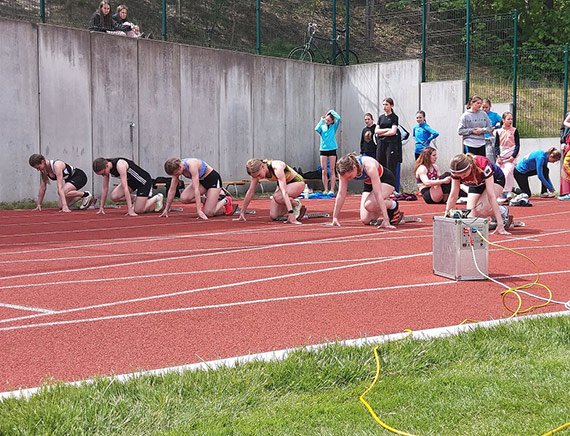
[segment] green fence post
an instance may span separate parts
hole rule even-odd
[[[517,100],[517,92],[518,70],[518,62],[517,39],[517,35],[518,11],[514,9],[514,16],[513,14],[514,24],[513,52],[513,106],[512,110],[513,120],[513,126],[516,126]]]
[[[331,16],[332,23],[332,49],[331,62],[333,65],[337,63],[335,59],[336,55],[336,0],[332,0],[332,18]]]
[[[40,0],[40,18],[42,23],[45,23],[45,0]]]
[[[257,0],[256,3],[256,51],[258,55],[261,55],[261,51],[260,32],[260,0]]]
[[[350,63],[349,58],[350,54],[350,35],[349,31],[350,11],[349,12],[350,4],[350,0],[346,0],[345,29],[345,65],[349,65]]]
[[[471,98],[470,97],[470,84],[469,80],[470,66],[470,61],[469,57],[470,47],[470,0],[467,0],[466,5],[466,30],[465,28],[466,34],[466,66],[465,77],[466,85],[467,99]]]
[[[568,108],[568,43],[564,44],[564,114],[562,115],[566,120],[566,111]]]
[[[423,0],[422,3],[422,53],[421,58],[422,66],[421,79],[422,83],[426,81],[425,77],[426,63],[426,26],[427,20],[426,13],[427,9],[426,4],[426,0]]]
[[[162,0],[162,40],[165,41],[167,40],[167,29],[166,10],[166,0]]]

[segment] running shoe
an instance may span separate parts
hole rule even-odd
[[[299,218],[298,217],[300,213],[300,211],[302,207],[301,201],[297,200],[297,205],[293,207],[294,214],[295,218]]]
[[[89,207],[93,198],[92,194],[88,191],[85,191],[86,196],[82,197],[82,201],[80,206],[79,209],[83,210]]]
[[[569,200],[570,200],[570,194],[565,194],[567,195],[559,196],[558,199],[560,200],[564,200],[562,201]]]
[[[164,197],[162,193],[159,193],[156,195],[157,199],[154,206],[154,210],[155,212],[159,212],[162,210],[163,206],[163,199]]]
[[[227,216],[232,215],[232,214],[235,210],[234,208],[233,210],[231,198],[228,196],[226,196],[225,210],[225,215]]]
[[[305,206],[301,206],[300,210],[298,215],[296,215],[296,219],[299,221],[305,216],[306,212],[306,208]]]
[[[387,210],[390,221],[391,226],[392,225],[396,225],[400,223],[404,217],[404,213],[400,211],[398,202],[396,200],[396,208]]]
[[[554,198],[555,196],[554,192],[547,191],[547,192],[541,194],[540,197],[543,198]]]
[[[504,206],[500,206],[499,208],[500,210],[503,223],[505,230],[511,225],[513,221],[513,217],[509,215],[509,211],[508,207]]]

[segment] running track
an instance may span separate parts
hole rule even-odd
[[[490,281],[455,282],[432,274],[432,216],[441,214],[444,206],[429,206],[420,201],[400,204],[406,215],[420,216],[424,222],[403,224],[394,232],[360,225],[358,218],[359,196],[349,196],[343,210],[340,228],[326,225],[331,219],[309,219],[298,227],[268,220],[268,200],[254,200],[250,206],[258,212],[243,223],[226,216],[198,222],[193,204],[165,219],[153,214],[131,218],[124,216],[125,209],[108,209],[105,215],[96,215],[93,210],[65,214],[55,211],[1,211],[0,232],[0,392],[39,386],[49,380],[76,381],[98,376],[169,367],[325,342],[394,333],[407,328],[414,330],[455,325],[467,318],[482,320],[502,318],[510,315],[501,302],[501,287]],[[555,301],[570,301],[570,242],[570,204],[554,199],[533,199],[534,208],[511,208],[511,213],[528,226],[514,229],[512,236],[491,235],[491,240],[529,256],[539,266],[542,283],[550,287]],[[503,250],[489,249],[489,273],[510,286],[535,280],[534,266],[526,260]],[[335,200],[306,200],[309,212],[331,212]],[[553,303],[533,313],[564,311],[562,305]],[[530,291],[545,296],[543,288],[533,287]],[[525,307],[538,302],[525,296]]]

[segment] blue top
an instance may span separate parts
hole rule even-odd
[[[548,162],[548,154],[544,151],[540,150],[536,150],[525,156],[516,166],[516,170],[522,174],[525,174],[536,171],[536,173],[541,182],[546,186],[548,190],[552,191],[554,188],[550,180],[545,177],[544,173],[544,169],[547,168]]]
[[[330,110],[330,114],[334,117],[335,123],[328,126],[322,118],[315,128],[315,130],[321,137],[320,151],[330,151],[338,149],[338,147],[335,136],[340,123],[341,119],[340,115],[333,110]]]
[[[207,169],[207,165],[205,161],[198,159],[201,163],[201,167],[200,167],[198,175],[199,179],[202,179]],[[189,175],[189,178],[192,178],[190,170],[187,161],[192,158],[185,158],[183,161],[184,166],[186,170]]]
[[[419,154],[425,147],[429,146],[432,140],[439,136],[439,133],[432,128],[425,122],[424,122],[413,127],[413,136],[415,140],[415,153]]]
[[[491,111],[490,110],[487,114],[491,122],[493,128],[497,129],[501,127],[501,124],[502,118],[498,113]],[[484,137],[486,138],[491,137],[491,134],[485,134]]]

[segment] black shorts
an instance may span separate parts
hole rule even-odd
[[[153,181],[149,174],[149,178],[142,182],[136,180],[129,177],[127,183],[130,189],[134,192],[137,197],[145,197],[149,198],[152,197],[152,189]]]
[[[222,187],[222,181],[221,177],[217,171],[216,171],[212,169],[212,170],[207,176],[202,179],[200,179],[200,183],[205,189],[220,188]]]
[[[431,196],[430,187],[425,187],[421,190],[421,194],[426,204],[444,204],[445,202],[446,201],[442,198],[439,202],[435,202],[432,198]]]
[[[383,172],[381,177],[380,178],[381,183],[389,185],[395,188],[396,184],[396,178],[394,174],[388,169],[385,167],[383,167]],[[372,192],[373,188],[371,183],[364,183],[364,192]]]
[[[76,189],[80,189],[87,184],[87,177],[84,171],[78,168],[74,168],[74,170],[73,174],[63,181],[66,183],[70,183],[74,185]]]
[[[336,149],[334,150],[320,150],[320,156],[332,156],[337,157],[337,151]]]
[[[487,185],[484,184],[477,186],[470,186],[468,191],[469,193],[482,194],[485,190],[486,186]],[[494,180],[494,184],[498,184],[504,188],[505,184],[505,180],[504,175],[503,177],[499,177],[495,179]]]

